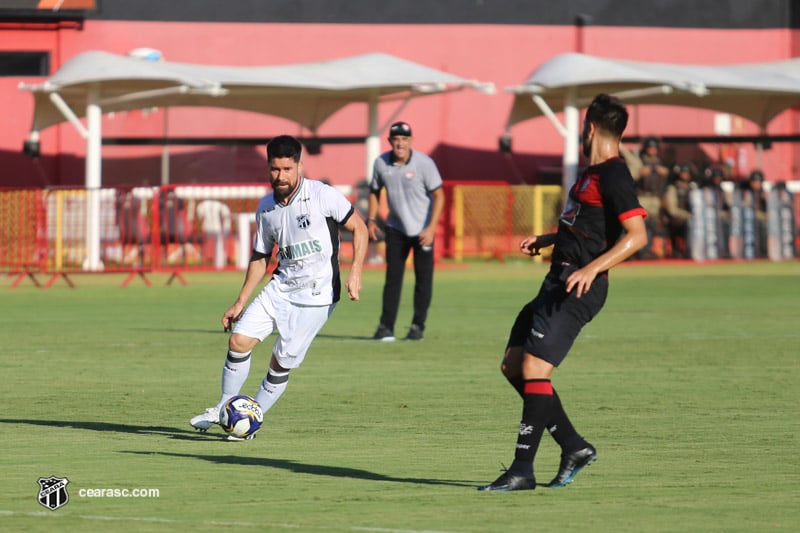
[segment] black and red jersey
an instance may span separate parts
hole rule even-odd
[[[617,156],[602,163],[586,168],[570,190],[566,205],[560,217],[557,235],[552,258],[553,268],[560,270],[566,266],[583,267],[612,247],[622,234],[622,221],[635,216],[646,216],[646,212],[640,205],[635,191],[633,179],[624,161]]]

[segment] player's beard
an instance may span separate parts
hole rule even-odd
[[[275,198],[277,202],[283,202],[289,198],[297,189],[302,178],[298,177],[297,181],[292,188],[290,183],[273,185],[273,189]]]
[[[583,155],[587,158],[591,158],[591,141],[589,138],[589,132],[588,128],[584,128],[581,139],[582,147],[582,151]]]

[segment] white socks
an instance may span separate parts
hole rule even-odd
[[[289,371],[278,371],[270,369],[262,383],[255,398],[261,407],[264,414],[275,404],[286,389],[288,384],[289,375]]]
[[[243,353],[234,352],[229,350],[223,370],[222,375],[221,398],[216,407],[221,410],[225,403],[232,397],[238,394],[245,382],[249,374],[251,359],[251,352]]]

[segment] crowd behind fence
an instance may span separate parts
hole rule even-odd
[[[61,188],[0,190],[0,271],[19,275],[46,274],[57,275],[96,270],[87,266],[90,204],[99,205],[98,227],[102,272],[141,272],[245,269],[249,260],[255,223],[254,212],[260,199],[269,192],[267,186],[248,184],[223,184],[219,185],[177,185],[89,190],[82,188]],[[437,257],[459,261],[473,257],[496,258],[518,254],[518,242],[527,235],[554,232],[564,200],[560,185],[510,185],[505,182],[446,182],[446,209],[437,234]],[[730,208],[722,212],[720,198],[706,188],[692,192],[693,217],[688,235],[691,258],[700,261],[726,258],[788,260],[796,257],[798,198],[784,188],[771,190],[766,213],[761,217],[746,192],[736,191],[725,201]],[[350,261],[352,250],[343,238],[342,261]]]

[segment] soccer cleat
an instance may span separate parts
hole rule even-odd
[[[227,441],[237,441],[235,442],[242,441],[251,440],[255,438],[257,434],[258,433],[253,433],[245,437],[237,437],[233,435],[228,435],[226,438]]]
[[[423,329],[416,324],[412,324],[410,327],[405,340],[423,340]]]
[[[562,454],[561,461],[558,473],[546,487],[557,488],[563,487],[572,482],[575,476],[585,467],[593,463],[597,458],[597,453],[595,448],[591,445],[587,445],[586,447],[567,454]]]
[[[504,492],[508,491],[525,490],[534,490],[536,487],[536,482],[533,476],[527,477],[514,474],[509,471],[505,471],[502,475],[497,478],[493,483],[487,485],[479,486],[477,490],[480,491],[500,491]]]
[[[393,331],[387,327],[381,324],[377,329],[373,337],[373,341],[374,340],[385,342],[391,342],[395,341],[395,337]]]
[[[215,407],[209,407],[202,413],[194,417],[190,421],[190,425],[200,431],[206,431],[210,428],[212,424],[219,424],[219,410]]]

